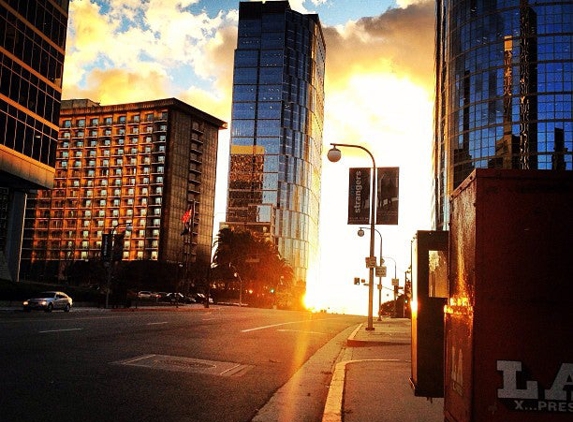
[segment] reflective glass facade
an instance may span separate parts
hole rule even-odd
[[[60,107],[68,15],[68,0],[0,0],[0,251],[0,268],[9,270],[0,272],[0,278],[18,281],[24,212],[27,190],[53,187],[55,158],[58,133],[58,118]]]
[[[324,97],[325,45],[318,15],[302,15],[290,9],[288,2],[242,2],[239,12],[238,44],[235,52],[228,205],[226,218],[229,226],[239,229],[243,228],[263,233],[277,243],[280,254],[294,268],[296,280],[305,280],[308,264],[318,252],[318,229]]]
[[[538,169],[543,170],[573,170],[573,3],[569,0],[438,0],[436,60],[437,79],[435,143],[434,148],[435,182],[435,219],[437,228],[448,228],[448,199],[453,190],[476,168]]]
[[[32,187],[53,187],[55,155],[58,132],[58,117],[60,108],[61,92],[68,14],[68,0],[53,1],[41,0],[0,0],[0,186],[24,189]]]

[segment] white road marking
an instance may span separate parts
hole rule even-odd
[[[257,327],[249,329],[241,330],[243,333],[261,330],[277,327],[287,325],[302,323],[307,322],[313,322],[318,321],[324,319],[314,319],[310,320],[305,320],[288,322],[284,323],[276,324],[265,326]],[[328,318],[323,318],[326,319]]]
[[[39,333],[49,333],[66,332],[77,331],[81,331],[84,329],[82,328],[70,328],[68,329],[63,329],[45,330],[39,331]]]
[[[313,334],[317,334],[326,335],[326,333],[314,331],[302,330],[294,330],[284,329],[280,329],[276,331],[283,332],[295,332]]]

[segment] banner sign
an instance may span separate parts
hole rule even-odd
[[[369,223],[370,209],[370,178],[371,168],[349,168],[349,189],[348,212],[348,224],[366,225]]]
[[[377,169],[377,196],[376,225],[398,225],[399,186],[399,167],[381,167]],[[357,225],[368,225],[370,221],[370,192],[371,184],[370,180],[371,168],[349,168],[348,224]]]
[[[399,167],[383,167],[377,169],[377,200],[378,204],[377,209],[377,217],[376,224],[387,225],[398,225],[399,187]]]

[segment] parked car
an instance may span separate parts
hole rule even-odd
[[[139,299],[151,299],[153,294],[152,293],[151,291],[139,291],[137,296],[138,296]]]
[[[186,296],[180,293],[168,293],[165,297],[165,301],[167,301],[172,303],[176,303],[188,304],[195,303],[195,299],[194,298],[190,296]]]
[[[195,296],[195,301],[198,303],[203,303],[203,305],[206,301],[206,297],[205,294],[201,293],[196,293]],[[214,303],[212,296],[209,296],[209,303],[212,304]]]
[[[180,303],[185,303],[185,297],[183,294],[179,293],[168,293],[165,297],[166,301],[173,303],[177,302]]]
[[[24,311],[29,312],[32,310],[43,310],[46,312],[59,309],[69,312],[73,304],[73,299],[64,292],[56,291],[46,291],[40,293],[33,298],[28,299],[23,302]]]

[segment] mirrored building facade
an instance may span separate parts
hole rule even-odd
[[[453,190],[476,168],[533,169],[560,171],[573,169],[573,3],[569,0],[437,0],[436,91],[434,154],[435,184],[435,224],[438,229],[447,229],[449,218],[448,199]]]
[[[0,279],[18,281],[24,212],[27,193],[30,189],[53,188],[58,129],[69,5],[68,0],[0,0]]]
[[[294,268],[296,280],[305,280],[309,264],[318,253],[318,235],[324,95],[325,44],[318,16],[301,14],[290,9],[288,1],[271,2],[241,2],[239,12],[238,43],[235,53],[234,67],[229,184],[226,224],[235,230],[249,230],[263,235],[276,244],[281,255]]]

